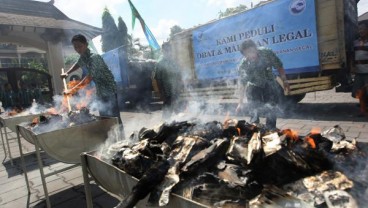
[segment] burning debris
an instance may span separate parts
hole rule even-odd
[[[114,154],[111,161],[117,167],[140,180],[127,198],[120,203],[118,207],[133,207],[138,201],[149,195],[149,206],[163,206],[169,203],[169,194],[172,192],[207,205],[217,207],[229,206],[234,207],[244,207],[251,200],[265,196],[271,196],[275,193],[289,204],[291,199],[302,207],[310,207],[324,205],[331,203],[337,203],[337,193],[345,193],[340,196],[346,199],[347,191],[352,190],[355,183],[347,178],[340,167],[353,155],[360,155],[361,151],[357,147],[355,141],[351,142],[347,141],[340,127],[336,126],[332,129],[322,133],[313,132],[303,137],[288,129],[280,131],[269,131],[261,126],[254,126],[244,121],[228,120],[223,124],[216,121],[205,123],[190,121],[174,122],[169,124],[165,123],[154,129],[143,128],[131,135],[130,139],[137,142],[130,144],[125,144],[119,148],[114,144]],[[250,203],[252,207],[257,207],[260,201]],[[367,189],[368,184],[358,183]],[[158,167],[165,167],[158,171]]]
[[[80,109],[82,110],[74,111],[70,111],[69,113],[63,114],[43,114],[33,119],[29,126],[29,128],[31,128],[33,132],[37,133],[41,133],[55,130],[70,127],[81,124],[90,122],[95,121],[97,120],[96,116],[90,114],[89,109],[85,108]]]
[[[1,112],[1,115],[5,117],[25,116],[30,115],[34,115],[39,114],[46,109],[42,106],[39,106],[35,101],[31,104],[33,105],[29,108],[25,108],[27,109],[20,107],[14,107],[3,112]]]

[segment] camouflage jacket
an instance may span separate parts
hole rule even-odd
[[[279,68],[283,67],[281,60],[277,57],[275,53],[269,49],[258,49],[258,61],[252,62],[244,58],[242,60],[239,65],[238,70],[240,84],[244,86],[253,85],[264,88],[266,84],[274,81],[275,77],[271,70],[274,68]]]
[[[87,69],[87,75],[90,75],[95,84],[96,88],[96,93],[98,97],[110,96],[115,93],[117,92],[117,87],[112,73],[108,68],[108,67],[101,56],[97,54],[92,53],[87,49],[86,53],[82,54],[79,59],[77,63],[80,67],[86,67]]]
[[[182,86],[182,81],[181,72],[179,68],[175,62],[164,56],[161,56],[158,61],[156,65],[154,73],[155,73],[155,78],[157,81],[160,92],[165,98],[168,97],[172,97],[178,95],[178,94],[181,90]]]

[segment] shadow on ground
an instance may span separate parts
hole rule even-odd
[[[83,185],[78,185],[60,192],[50,195],[50,203],[53,208],[69,208],[73,207],[78,208],[83,208],[87,207],[86,202],[85,194]],[[109,208],[115,207],[119,202],[119,200],[113,197],[107,193],[105,191],[95,184],[91,184],[91,189],[93,201],[93,208]],[[42,208],[46,207],[46,200],[43,200],[31,207],[38,208]]]
[[[11,163],[9,159],[4,162],[3,163],[8,175],[8,177],[11,177],[23,174],[22,164],[21,161],[21,157],[19,156],[20,157],[13,158],[13,165],[11,165]],[[26,167],[27,172],[29,172],[34,170],[39,169],[38,163],[37,160],[36,152],[31,152],[29,153],[28,153],[24,156]],[[54,164],[59,162],[49,157],[45,152],[40,152],[42,162],[44,166],[48,166]]]
[[[368,117],[363,117],[359,116],[359,107],[354,103],[300,103],[298,104],[289,106],[282,111],[284,112],[280,114],[280,117],[288,119],[288,118],[295,119],[320,120],[323,121],[345,121],[364,122],[368,122]]]

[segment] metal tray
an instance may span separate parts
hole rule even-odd
[[[24,139],[33,144],[37,141],[39,147],[47,153],[51,157],[61,162],[73,164],[77,164],[80,163],[80,154],[83,152],[95,150],[99,145],[103,144],[108,137],[107,134],[111,127],[119,123],[116,117],[97,117],[96,121],[86,123],[70,127],[37,134],[32,131],[25,123],[18,125],[20,135],[22,135]]]
[[[119,198],[122,199],[128,195],[131,191],[134,186],[139,180],[135,178],[114,166],[94,156],[94,152],[89,152],[81,154],[82,167],[85,186],[87,205],[88,208],[92,208],[93,206],[91,195],[90,186],[90,180],[88,175],[92,176],[92,179],[103,188],[107,191],[115,195]],[[166,207],[181,208],[203,208],[208,206],[199,203],[194,201],[172,193],[169,203]],[[146,199],[140,201],[135,207],[146,207],[148,197],[144,198]]]
[[[3,128],[4,127],[8,127],[11,131],[16,132],[16,125],[17,125],[24,122],[29,122],[36,117],[40,115],[41,114],[28,114],[30,115],[26,115],[22,116],[21,115],[9,116],[5,116],[1,115],[0,118],[0,122]]]

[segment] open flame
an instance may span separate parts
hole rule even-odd
[[[73,80],[68,82],[67,87],[68,85],[68,89],[72,89],[70,95],[69,95],[64,95],[62,103],[62,112],[67,111],[68,107],[67,96],[69,96],[69,98],[73,104],[73,107],[77,110],[79,110],[83,108],[86,108],[91,101],[94,93],[95,93],[95,88],[87,89],[87,87],[92,80],[90,80],[92,79],[87,77],[87,78],[81,81],[77,80]],[[81,92],[77,96],[73,97],[72,95],[76,95],[77,92]]]
[[[316,142],[319,142],[314,140],[313,135],[316,135],[321,134],[321,128],[317,127],[313,127],[310,132],[304,139],[304,141],[308,144],[310,148],[315,149],[316,147]]]
[[[298,132],[294,130],[290,129],[283,129],[281,133],[285,135],[289,138],[293,140],[293,141],[297,141],[299,139],[298,134]]]
[[[313,149],[317,148],[316,147],[316,144],[313,138],[308,136],[303,140]]]

